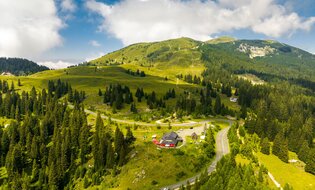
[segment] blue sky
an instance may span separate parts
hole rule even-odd
[[[202,0],[119,0],[29,0],[22,3],[18,0],[1,0],[0,5],[0,52],[0,56],[15,57],[25,57],[53,67],[63,67],[95,58],[133,43],[148,41],[157,41],[185,36],[200,40],[206,40],[224,35],[232,36],[241,39],[272,39],[301,48],[315,54],[315,1],[311,0],[298,1],[294,0]]]

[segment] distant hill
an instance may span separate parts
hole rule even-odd
[[[134,44],[101,57],[86,64],[89,65],[111,65],[132,64],[145,67],[153,67],[164,71],[184,68],[205,67],[209,67],[209,65],[214,65],[226,69],[235,74],[244,74],[248,73],[253,74],[267,81],[286,80],[303,86],[315,90],[315,55],[295,47],[272,40],[238,40],[231,37],[222,37],[210,40],[206,42],[197,41],[189,38],[182,38],[174,39],[158,42]]]
[[[201,53],[198,49],[201,42],[188,38],[180,38],[178,39],[167,40],[162,42],[142,43],[134,44],[114,52],[110,53],[95,60],[91,61],[91,64],[103,65],[118,64],[135,64],[145,66],[149,66],[166,67],[170,65],[187,66],[193,64],[197,64],[201,63]]]
[[[0,58],[0,74],[4,73],[8,74],[19,75],[27,75],[42,71],[47,70],[49,70],[49,68],[45,66],[41,66],[32,61],[26,59],[16,58]]]

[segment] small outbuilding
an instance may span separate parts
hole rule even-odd
[[[234,97],[232,97],[231,96],[230,101],[236,103],[238,100],[238,98]]]

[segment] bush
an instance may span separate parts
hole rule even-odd
[[[159,183],[155,180],[154,180],[152,181],[151,182],[152,185],[157,185]]]
[[[187,175],[186,174],[186,173],[182,171],[180,173],[179,171],[176,175],[176,178],[179,179]]]
[[[89,187],[90,186],[90,182],[86,176],[84,179],[84,187],[85,189]]]
[[[186,153],[185,152],[179,149],[175,151],[177,152],[174,153],[174,156],[182,156]]]

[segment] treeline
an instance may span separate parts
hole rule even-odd
[[[306,78],[295,78],[291,77],[287,78],[288,77],[279,76],[272,74],[263,72],[259,72],[255,70],[248,70],[240,69],[236,71],[233,73],[238,74],[245,74],[249,73],[255,75],[265,81],[269,82],[278,81],[282,81],[286,80],[292,84],[295,84],[305,88],[309,89],[313,92],[315,92],[315,82],[310,79]]]
[[[200,85],[205,87],[210,85],[212,89],[212,84],[215,83],[216,83],[216,91],[221,93],[227,95],[227,97],[231,97],[232,95],[232,85],[229,83],[222,83],[222,85],[219,81],[218,83],[214,82],[206,76],[213,75],[213,71],[209,72],[209,70],[205,70],[202,74],[202,76],[205,78],[203,79],[195,75],[194,76],[190,74],[186,75],[181,75],[183,74],[177,75],[177,78],[182,79],[187,82],[190,83]]]
[[[314,157],[315,149],[313,141],[315,134],[315,123],[314,119],[315,109],[315,98],[298,93],[299,90],[293,86],[284,83],[273,88],[267,87],[252,86],[249,84],[245,85],[243,84],[239,91],[240,95],[240,99],[239,103],[248,106],[252,111],[245,121],[245,125],[244,125],[249,133],[255,133],[265,141],[274,141],[272,153],[280,158],[283,162],[288,162],[288,150],[292,151],[297,153],[299,158],[306,163],[305,171],[315,174],[315,162]],[[251,97],[251,101],[246,100],[249,95]]]
[[[174,88],[167,91],[163,97],[158,97],[154,90],[150,93],[144,92],[144,88],[137,88],[135,93],[135,97],[137,101],[134,101],[133,95],[128,86],[123,86],[119,84],[114,85],[110,85],[103,91],[99,89],[98,95],[103,97],[103,103],[105,103],[112,107],[113,111],[123,109],[126,105],[130,105],[130,111],[134,113],[138,113],[137,105],[136,102],[141,103],[139,102],[145,101],[149,109],[165,109],[169,112],[176,112],[179,118],[185,115],[195,114],[195,116],[208,115],[228,115],[235,116],[235,112],[227,107],[221,102],[221,98],[219,94],[214,88],[213,90],[211,83],[208,83],[204,88],[191,92],[186,91],[182,94],[176,95],[176,92]],[[167,104],[167,100],[176,98],[176,103],[174,107],[169,104]],[[213,97],[215,99],[214,104],[212,101]]]
[[[114,110],[118,109],[118,110],[123,108],[124,104],[129,104],[133,102],[133,96],[128,86],[123,86],[119,84],[116,85],[110,85],[107,87],[106,88],[104,94],[100,89],[99,92],[100,97],[103,93],[103,103],[105,103],[111,106],[113,109]]]
[[[122,109],[125,105],[126,104],[130,105],[130,110],[135,113],[137,112],[136,105],[133,95],[128,86],[123,86],[119,84],[115,84],[117,85],[110,85],[106,88],[104,92],[100,89],[99,90],[98,94],[100,95],[98,96],[103,96],[103,103],[105,103],[112,107],[113,110],[120,109]],[[154,90],[150,93],[145,93],[143,89],[144,88],[137,88],[135,95],[136,99],[137,97],[137,102],[142,102],[143,97],[146,101],[146,103],[150,109],[162,108],[166,108],[165,101],[166,100],[167,100],[176,96],[175,91],[174,89],[168,91],[163,97],[164,98],[158,98]]]
[[[216,89],[222,88],[222,86],[235,86],[238,97],[238,102],[241,107],[238,117],[246,118],[244,127],[251,134],[256,133],[261,139],[263,145],[266,146],[264,152],[267,152],[269,142],[273,142],[274,145],[272,153],[276,155],[283,161],[288,162],[288,150],[292,151],[298,154],[299,159],[306,162],[305,171],[315,174],[315,146],[313,140],[315,136],[315,97],[313,93],[308,90],[296,85],[290,78],[286,78],[281,75],[274,76],[274,73],[267,75],[258,75],[272,84],[270,85],[253,85],[249,82],[231,75],[241,69],[237,65],[241,63],[248,64],[240,60],[227,56],[219,56],[215,54],[203,55],[203,58],[206,63],[207,69],[202,75],[206,84],[212,82],[212,86]],[[258,74],[263,72],[253,69],[253,73]],[[310,86],[306,81],[299,82],[306,83],[300,86]]]
[[[233,156],[227,155],[222,158],[216,165],[216,170],[209,176],[207,170],[201,173],[201,175],[196,180],[195,184],[191,185],[188,181],[185,186],[182,186],[178,189],[183,190],[215,190],[250,189],[259,189],[263,190],[270,189],[267,183],[266,174],[267,176],[267,170],[261,167],[258,173],[254,170],[251,164],[247,165],[237,165]]]
[[[108,126],[104,126],[99,114],[96,121],[95,132],[91,132],[91,126],[87,125],[87,120],[83,105],[75,102],[73,110],[69,109],[66,99],[59,101],[58,95],[55,90],[43,90],[38,93],[34,87],[31,92],[23,92],[21,96],[13,91],[5,95],[4,108],[11,107],[16,107],[14,117],[9,114],[9,118],[16,118],[7,127],[0,126],[0,167],[5,166],[8,177],[0,181],[1,186],[11,189],[71,189],[74,183],[77,178],[82,178],[85,188],[91,185],[99,185],[103,179],[102,176],[107,175],[107,170],[113,170],[119,172],[118,168],[127,162],[127,154],[132,148],[132,144],[135,139],[128,128],[126,136],[117,128],[114,135]],[[54,84],[56,90],[58,85]],[[50,87],[54,86],[50,83]],[[11,102],[11,106],[7,105]]]
[[[0,93],[3,92],[1,93],[6,93],[10,91],[14,91],[15,90],[15,86],[13,81],[12,81],[10,86],[7,80],[0,80]],[[21,85],[20,81],[19,84]]]
[[[59,79],[56,82],[52,81],[48,81],[48,94],[55,94],[53,95],[57,98],[60,98],[65,95],[68,94],[68,101],[72,103],[79,103],[83,102],[86,97],[85,92],[86,91],[77,91],[75,88],[74,92],[71,86],[71,85],[66,82],[64,82]]]
[[[220,95],[213,89],[211,84],[208,84],[205,89],[201,89],[195,94],[191,94],[193,93],[186,92],[178,97],[176,105],[177,112],[180,113],[180,115],[184,114],[185,115],[194,114],[198,116],[203,115],[228,115],[235,116],[235,112],[222,103]],[[195,97],[199,98],[199,102],[196,101]],[[212,101],[213,98],[215,98],[215,102],[213,104]]]
[[[45,66],[40,66],[34,62],[30,61],[26,59],[16,58],[6,58],[2,57],[1,59],[0,57],[0,73],[5,72],[9,72],[15,75],[27,75],[42,71],[47,70],[49,70],[49,68]]]
[[[18,121],[25,115],[32,113],[34,113],[37,115],[45,114],[46,109],[45,108],[49,102],[53,101],[53,99],[58,99],[63,96],[72,91],[71,85],[67,83],[58,80],[57,82],[51,81],[48,82],[48,92],[44,89],[39,92],[33,87],[29,93],[24,91],[20,94],[15,91],[14,83],[13,82],[9,88],[7,81],[0,82],[2,84],[0,89],[3,93],[0,92],[0,116],[15,119]],[[76,96],[73,97],[71,102],[75,102],[79,103],[83,101],[85,97],[85,93],[81,92],[75,91]]]
[[[180,74],[181,75],[176,75],[176,77],[189,83],[201,85],[204,81],[202,81],[200,77],[195,75],[194,76],[190,74],[186,75]]]
[[[133,76],[145,77],[146,75],[144,71],[140,71],[138,68],[136,71],[133,71],[129,69],[125,71],[127,72],[126,73]]]

